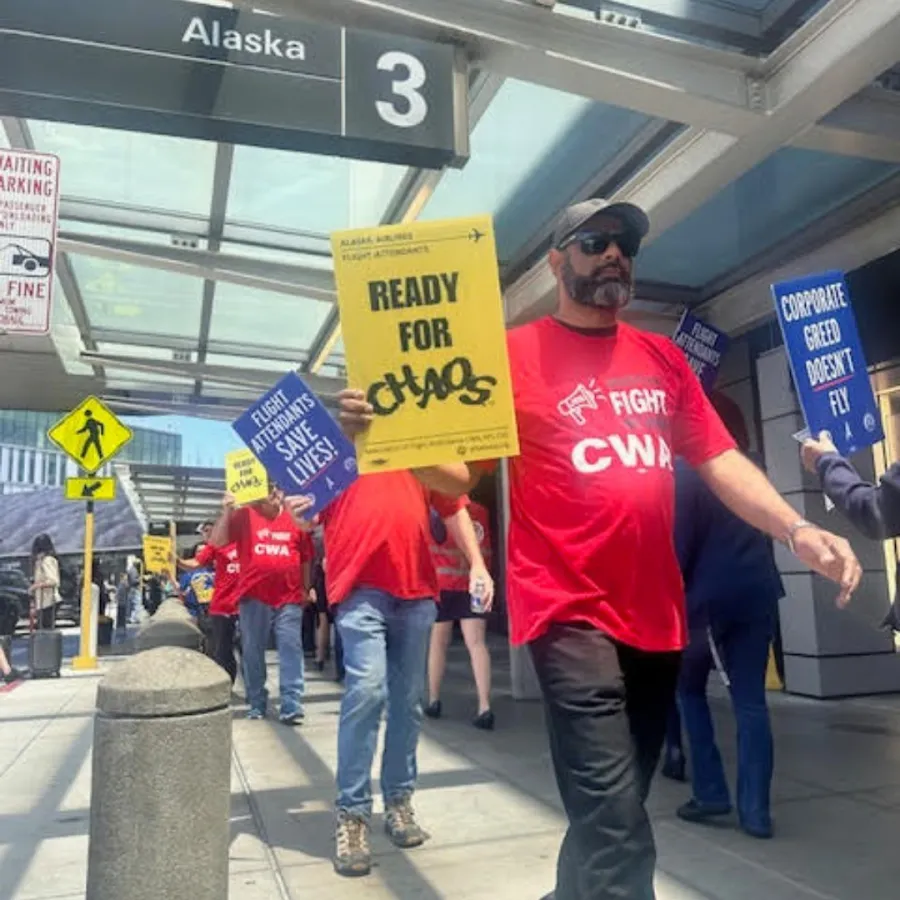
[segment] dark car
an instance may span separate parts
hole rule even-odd
[[[27,619],[29,615],[30,604],[29,583],[23,574],[18,569],[5,569],[0,571],[0,635],[9,636],[14,635],[19,619]]]

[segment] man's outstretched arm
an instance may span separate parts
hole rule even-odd
[[[745,521],[789,547],[797,557],[812,569],[840,585],[838,605],[846,605],[859,583],[863,571],[849,543],[844,539],[806,521],[782,498],[763,472],[738,450],[728,450],[696,468],[698,472],[710,488],[729,509]]]

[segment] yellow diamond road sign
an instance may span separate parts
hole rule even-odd
[[[68,501],[114,501],[116,497],[116,486],[117,482],[115,477],[71,477],[66,480],[65,496]]]
[[[83,469],[91,475],[117,454],[133,438],[133,432],[123,423],[96,397],[88,397],[49,430],[48,437]]]

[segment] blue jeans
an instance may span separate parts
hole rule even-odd
[[[304,659],[301,642],[302,607],[298,604],[288,604],[276,609],[254,599],[242,599],[239,607],[243,671],[248,703],[253,710],[265,713],[268,699],[266,686],[267,672],[265,656],[269,635],[274,625],[279,661],[280,714],[284,716],[301,713],[304,688]]]
[[[724,667],[729,678],[732,703],[736,720],[738,751],[737,805],[741,823],[758,826],[770,824],[770,790],[774,764],[773,743],[765,691],[765,678],[772,628],[769,618],[755,621],[713,623],[712,633]],[[730,805],[730,796],[721,757],[715,742],[714,728],[706,694],[707,681],[714,664],[707,632],[692,633],[689,649],[684,653],[679,690],[681,709],[691,751],[694,798],[703,805]]]
[[[423,716],[422,702],[430,631],[436,615],[436,605],[432,599],[402,600],[375,589],[357,589],[337,607],[335,621],[343,646],[343,661],[346,672],[338,734],[337,809],[368,819],[372,811],[371,771],[383,711],[387,708],[387,722],[382,766],[381,787],[386,804],[405,798],[413,793],[417,777],[416,749]]]

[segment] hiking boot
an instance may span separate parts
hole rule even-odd
[[[336,848],[333,863],[337,874],[348,877],[358,877],[368,875],[371,869],[371,850],[369,844],[369,825],[366,820],[343,811],[338,811],[335,839]]]
[[[387,804],[385,812],[385,831],[392,842],[398,847],[406,849],[421,846],[430,836],[417,824],[410,797],[405,797]]]

